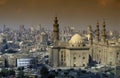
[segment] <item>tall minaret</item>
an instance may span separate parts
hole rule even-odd
[[[102,28],[103,26],[102,33],[102,42],[105,42],[106,40],[106,26],[105,21],[103,21],[103,25]]]
[[[89,38],[89,44],[92,45],[93,44],[93,40],[92,31],[92,27],[91,26],[92,25],[88,26],[88,30]]]
[[[53,28],[53,32],[54,42],[59,40],[59,26],[57,17],[56,16],[54,21]]]
[[[99,34],[100,36],[99,29],[99,22],[97,20],[96,29],[96,39],[99,43]]]

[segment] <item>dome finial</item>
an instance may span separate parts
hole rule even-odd
[[[56,15],[54,22],[56,25],[58,23],[58,19]]]

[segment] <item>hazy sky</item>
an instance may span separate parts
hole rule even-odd
[[[0,25],[2,25],[4,24],[12,26],[13,24],[13,27],[17,25],[23,24],[28,25],[35,25],[40,24],[44,26],[52,26],[54,17],[58,15],[59,21],[60,26],[77,26],[84,27],[82,26],[92,25],[92,26],[96,25],[96,21],[98,20],[102,26],[102,22],[104,18],[105,19],[107,24],[107,27],[119,29],[117,28],[120,28],[120,0],[0,0]]]

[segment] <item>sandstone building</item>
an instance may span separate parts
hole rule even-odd
[[[56,67],[85,67],[91,65],[97,64],[108,65],[113,66],[120,65],[120,45],[119,41],[113,41],[108,38],[106,32],[106,25],[104,20],[102,27],[102,32],[100,32],[99,25],[98,21],[96,27],[96,31],[94,34],[91,26],[88,27],[88,38],[87,42],[79,33],[74,34],[69,41],[63,41],[59,40],[59,26],[57,17],[55,17],[53,28],[54,42],[54,44],[53,45],[49,47],[49,62],[51,66]]]

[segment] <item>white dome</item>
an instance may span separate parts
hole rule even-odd
[[[83,41],[82,37],[78,34],[74,34],[76,35],[73,35],[69,42],[71,44],[79,44],[83,42]]]

